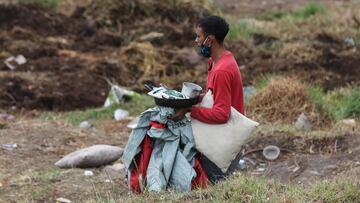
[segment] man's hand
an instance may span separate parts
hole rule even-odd
[[[174,114],[171,116],[167,118],[176,122],[181,120],[186,116],[184,115],[192,109],[190,108],[185,108],[181,109],[176,109],[175,114]]]
[[[203,99],[206,94],[207,93],[201,93],[198,98],[198,103],[201,103]]]

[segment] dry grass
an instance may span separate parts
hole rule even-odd
[[[309,116],[311,120],[318,121],[320,117],[319,116],[314,105],[308,96],[305,86],[294,78],[286,77],[285,78],[271,79],[269,83],[265,88],[254,95],[249,104],[246,111],[249,116],[261,122],[272,122],[281,121],[289,124],[294,122],[299,115],[303,112],[308,116]]]

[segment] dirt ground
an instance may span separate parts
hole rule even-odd
[[[17,143],[18,147],[12,150],[0,149],[0,202],[53,202],[57,198],[62,197],[77,202],[96,199],[98,194],[106,194],[120,198],[128,193],[124,172],[118,172],[110,174],[104,171],[104,167],[89,169],[57,169],[53,164],[65,155],[75,150],[97,144],[107,144],[124,147],[131,130],[126,127],[131,118],[121,122],[108,120],[102,122],[90,129],[82,129],[68,125],[62,121],[46,121],[39,119],[18,118],[15,122],[7,123],[5,127],[0,130],[1,143]],[[360,160],[358,156],[360,140],[359,130],[351,129],[338,134],[329,132],[321,137],[301,135],[290,135],[285,132],[258,131],[250,143],[243,148],[242,153],[247,165],[247,170],[238,172],[250,175],[268,177],[286,183],[308,185],[318,180],[330,179],[338,175],[360,170]],[[280,146],[281,152],[279,159],[272,161],[265,160],[261,153],[261,149],[270,144]],[[90,177],[84,177],[84,170],[92,170],[95,175]]]
[[[0,202],[55,202],[55,199],[61,197],[67,198],[77,202],[82,202],[88,199],[96,199],[95,194],[99,193],[106,194],[110,192],[114,195],[123,195],[127,193],[127,188],[124,173],[112,174],[106,173],[103,168],[91,169],[95,175],[92,177],[84,177],[84,169],[75,169],[63,170],[57,169],[54,165],[55,162],[65,155],[75,150],[90,146],[96,144],[106,144],[124,147],[126,143],[130,130],[125,126],[129,120],[122,122],[117,122],[109,121],[104,128],[100,129],[95,128],[86,130],[70,126],[60,121],[53,121],[49,122],[34,119],[36,120],[20,120],[14,123],[10,123],[6,128],[0,130],[1,143],[16,143],[18,147],[12,150],[8,150],[0,149]]]

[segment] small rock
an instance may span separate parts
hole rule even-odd
[[[79,125],[79,127],[84,129],[88,129],[93,127],[93,125],[87,121],[82,121]]]
[[[116,121],[117,120],[118,121],[123,119],[129,116],[129,112],[125,110],[121,109],[117,109],[114,113],[114,117]]]
[[[301,113],[301,114],[298,118],[294,125],[296,129],[301,130],[310,131],[311,129],[311,124],[309,120],[305,114],[303,113]]]
[[[68,199],[64,198],[60,197],[62,198],[58,198],[57,197],[56,202],[63,203],[71,203],[72,201]]]
[[[84,175],[87,176],[92,176],[95,174],[90,170],[86,170],[85,172],[84,170]]]

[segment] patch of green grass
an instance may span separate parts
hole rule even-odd
[[[355,36],[355,41],[356,45],[360,45],[360,30]]]
[[[349,118],[360,118],[360,86],[356,86],[345,88],[340,89],[332,91],[326,94],[324,92],[321,88],[317,86],[309,85],[307,89],[311,100],[315,103],[317,109],[320,113],[330,115],[333,119],[338,120]]]
[[[356,86],[358,87],[351,87],[334,91],[327,95],[327,100],[328,104],[327,104],[329,111],[333,118],[337,119],[352,118],[360,118],[360,86]]]
[[[307,4],[303,7],[299,9],[294,11],[293,16],[299,18],[307,18],[314,15],[319,14],[324,14],[326,12],[326,8],[322,5],[318,3],[312,2]]]
[[[261,90],[267,86],[272,79],[277,79],[281,77],[280,75],[272,74],[264,74],[266,75],[261,75],[256,78],[255,83],[254,85],[257,91]]]
[[[47,171],[43,172],[39,172],[33,175],[32,178],[35,182],[48,183],[52,181],[54,179],[60,175],[61,170],[57,168],[51,168]]]
[[[114,117],[114,111],[119,108],[129,111],[130,116],[136,116],[147,109],[155,106],[153,98],[149,96],[138,94],[128,101],[122,101],[118,104],[115,104],[109,107],[105,107],[83,110],[67,112],[59,114],[54,115],[53,113],[45,114],[42,115],[41,118],[47,120],[52,119],[63,119],[72,124],[73,125],[77,125],[81,122],[85,120],[91,121],[105,119],[110,119]]]
[[[259,16],[259,19],[264,20],[271,21],[281,19],[304,19],[313,16],[317,14],[322,14],[326,13],[326,8],[322,5],[318,3],[312,2],[313,3],[309,3],[304,6],[293,11],[271,11],[267,12],[262,15]]]
[[[260,30],[260,29],[254,26],[249,22],[245,20],[242,19],[235,22],[230,23],[230,29],[228,34],[228,38],[231,40],[240,39],[238,38],[245,39],[250,39],[252,35],[253,34],[261,31]]]
[[[352,181],[348,182],[339,179],[339,180],[330,181],[326,180],[318,183],[313,187],[309,190],[307,191],[306,196],[306,202],[358,202],[360,199],[360,190],[359,185],[356,184],[351,182]]]
[[[355,181],[340,178],[336,180],[322,181],[316,184],[306,187],[289,184],[282,184],[276,181],[270,180],[263,178],[239,175],[235,175],[229,179],[215,185],[206,190],[196,190],[189,193],[164,192],[160,193],[146,193],[139,195],[132,195],[120,200],[123,202],[356,202],[360,197],[360,191],[358,186]]]
[[[52,8],[57,6],[59,4],[59,0],[18,0],[16,1],[20,4],[32,4],[44,7]]]
[[[322,88],[318,86],[314,85],[308,85],[307,87],[307,91],[310,98],[314,103],[316,108],[320,114],[326,114],[326,104],[325,93],[324,93]]]
[[[49,194],[49,193],[52,189],[52,184],[53,180],[59,177],[61,170],[57,168],[51,168],[47,171],[44,171],[36,173],[31,177],[34,182],[34,186],[31,192],[31,196],[32,200],[39,200],[43,198],[47,195]]]

